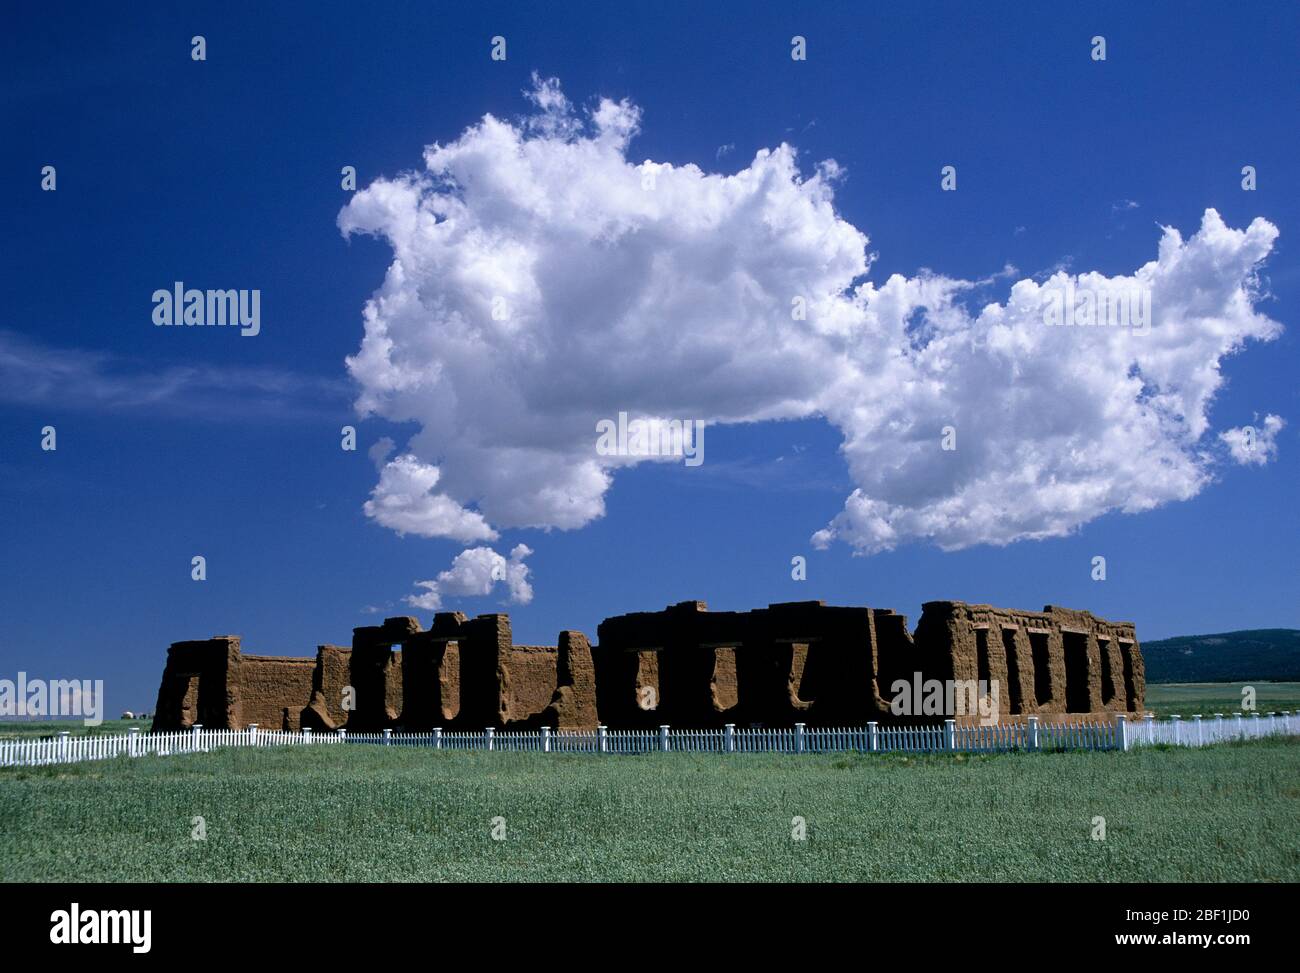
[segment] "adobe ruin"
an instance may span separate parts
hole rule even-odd
[[[561,632],[556,646],[515,645],[506,614],[437,613],[428,631],[413,617],[388,618],[382,625],[355,628],[351,646],[320,645],[314,659],[242,654],[238,635],[175,643],[170,647],[157,702],[154,729],[228,728],[381,730],[559,728],[643,728],[666,724],[683,727],[837,725],[908,721],[890,708],[896,681],[915,678],[993,683],[1000,687],[1000,717],[1006,721],[1042,713],[1062,717],[1143,712],[1145,683],[1142,657],[1132,622],[1108,622],[1089,613],[1053,606],[1034,612],[952,601],[927,602],[914,634],[903,617],[888,609],[831,606],[819,601],[774,604],[747,612],[709,612],[704,602],[688,601],[657,611],[611,617],[599,624],[596,646],[578,631]]]

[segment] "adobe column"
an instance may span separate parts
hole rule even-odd
[[[453,724],[456,728],[480,732],[487,727],[503,727],[510,717],[510,671],[512,643],[511,623],[507,613],[483,614],[460,625],[457,632],[455,665],[451,667],[445,665],[449,657],[444,656],[441,676],[456,677],[459,685],[458,711]],[[447,634],[441,613],[435,620],[434,630],[439,636]]]
[[[361,627],[354,629],[350,666],[351,683],[354,689],[355,708],[348,721],[349,730],[369,732],[392,727],[396,723],[401,707],[399,698],[395,698],[395,688],[401,685],[399,668],[393,654],[393,645],[403,645],[411,636],[422,631],[418,622],[413,616],[386,618],[382,626]]]

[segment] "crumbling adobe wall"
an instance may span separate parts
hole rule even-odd
[[[828,725],[857,725],[882,718],[886,711],[877,691],[878,640],[876,611],[870,608],[826,606],[822,601],[772,605],[750,613],[750,624],[756,632],[771,631],[780,642],[806,644],[806,660],[799,684],[797,701],[783,707],[773,715],[782,725],[797,721]]]
[[[658,693],[657,655],[653,652],[621,651],[598,651],[593,646],[592,657],[598,713],[605,724],[622,728],[648,728],[655,724],[653,710],[641,707],[642,692],[654,698]]]
[[[407,665],[413,680],[406,698],[411,720],[403,718],[402,725],[420,729],[435,725],[456,730],[508,726],[513,709],[528,710],[531,716],[547,706],[555,687],[555,649],[549,649],[551,660],[535,658],[536,653],[513,644],[508,614],[486,614],[470,619],[460,612],[437,612],[430,631],[411,641],[405,651],[419,654],[422,663]],[[516,649],[520,649],[521,667],[518,703],[513,669]]]
[[[585,636],[580,632],[566,630],[559,634],[557,656],[557,685],[552,699],[540,716],[541,725],[562,729],[593,729],[599,725],[596,695],[596,677],[590,646]]]
[[[398,723],[405,729],[426,730],[455,720],[459,713],[462,691],[460,667],[461,639],[473,637],[472,630],[465,627],[469,619],[461,612],[443,612],[435,614],[432,629],[410,637],[404,644],[402,655],[402,676],[403,700]]]
[[[1111,622],[1082,611],[1047,605],[1042,612],[1003,609],[988,605],[943,601],[925,603],[915,639],[922,649],[924,671],[941,679],[997,681],[1000,713],[1008,716],[1055,715],[1112,712],[1143,712],[1146,678],[1132,622]]]
[[[710,612],[704,602],[690,600],[659,611],[609,617],[599,625],[599,645],[591,646],[580,632],[562,632],[557,647],[514,645],[508,615],[438,612],[428,632],[407,615],[354,630],[352,648],[321,645],[314,660],[242,655],[236,635],[171,645],[156,705],[155,729],[182,729],[197,722],[212,728],[243,727],[373,730],[395,727],[411,730],[530,727],[589,728],[601,723],[618,728],[647,728],[662,724],[704,728],[724,725],[858,725],[871,721],[932,721],[939,711],[891,712],[897,691],[935,680],[977,685],[988,701],[997,700],[999,717],[1014,720],[1038,713],[1068,720],[1076,715],[1144,711],[1145,671],[1132,623],[1102,620],[1090,613],[1053,606],[1034,612],[952,601],[926,602],[914,633],[909,633],[906,618],[887,609],[830,606],[818,601],[776,604],[746,612]],[[344,709],[344,693],[350,686],[353,709]]]
[[[177,642],[170,646],[155,708],[154,731],[185,729],[196,723],[215,730],[242,726],[240,702],[240,636],[217,636],[210,639]]]
[[[459,612],[438,612],[428,632],[414,632],[403,637],[402,684],[405,690],[397,724],[407,729],[427,729],[438,726],[454,730],[536,724],[557,690],[557,647],[514,645],[508,614],[484,614],[471,619]]]
[[[648,727],[663,723],[701,728],[718,724],[714,687],[718,648],[729,648],[736,643],[707,643],[697,632],[701,620],[713,616],[702,601],[681,602],[660,612],[639,612],[607,619],[598,627],[598,644],[593,651],[597,677],[598,707],[602,721],[619,718],[619,725]],[[655,653],[655,666],[649,666],[643,655],[647,652]]]
[[[557,689],[558,648],[546,646],[526,646],[514,645],[509,658],[510,682],[510,700],[506,723],[523,723],[542,713],[549,705]]]
[[[355,628],[352,647],[320,646],[314,660],[240,655],[238,636],[173,644],[159,693],[157,729],[180,729],[199,721],[212,728],[241,727],[252,721],[268,729],[309,727],[326,731],[343,727],[364,732],[399,726],[407,729],[504,727],[538,721],[557,689],[558,649],[550,646],[514,646],[507,614],[483,615],[471,620],[459,613],[438,613],[431,631],[424,632],[416,618],[405,616],[386,619],[382,625]],[[344,709],[344,690],[350,686],[353,710]]]
[[[734,647],[715,647],[713,651],[713,669],[710,685],[710,696],[713,708],[717,713],[726,714],[735,711],[739,705],[740,699],[739,691],[740,679],[736,650]]]
[[[349,712],[345,707],[344,692],[351,684],[350,664],[351,648],[332,645],[319,645],[313,670],[310,703],[301,712],[300,725],[314,730],[331,731],[346,725]]]
[[[996,702],[998,716],[1089,714],[1143,710],[1145,679],[1132,623],[1104,621],[1086,612],[1050,606],[1040,613],[947,601],[926,603],[914,635],[908,632],[906,618],[887,609],[826,606],[822,601],[778,604],[747,612],[709,612],[705,603],[692,601],[657,612],[634,613],[605,620],[599,627],[599,644],[593,649],[599,717],[610,725],[641,726],[665,723],[684,726],[821,724],[856,725],[871,721],[932,721],[937,714],[911,707],[896,713],[890,705],[905,685],[909,692],[932,681],[969,683],[978,689],[973,695],[955,694],[973,719]],[[649,687],[653,706],[636,708]]]
[[[459,713],[461,696],[460,651],[459,642],[449,641],[444,644],[437,668],[437,674],[439,697],[439,716],[442,722],[454,722]]]
[[[693,601],[676,604],[660,612],[642,612],[606,619],[599,627],[599,643],[594,650],[598,707],[602,720],[612,725],[675,725],[709,727],[726,723],[787,725],[796,721],[849,724],[880,718],[884,704],[876,688],[875,620],[871,609],[827,607],[821,602],[783,603],[748,612],[709,612],[704,602]]]
[[[510,664],[513,646],[509,616],[504,614],[485,614],[469,620],[462,620],[455,630],[457,635],[460,696],[458,713],[449,725],[454,729],[481,730],[487,726],[502,727],[508,722],[513,692],[511,681]]]
[[[310,658],[290,658],[242,654],[239,636],[220,636],[210,639],[175,643],[170,647],[157,702],[153,730],[160,731],[185,729],[197,723],[209,729],[241,729],[254,722],[265,729],[297,729],[303,704],[310,698],[315,661]]]
[[[303,701],[310,699],[316,660],[309,658],[293,658],[252,655],[245,655],[241,658],[239,684],[240,712],[239,726],[243,727],[255,723],[262,729],[298,731],[299,727]]]
[[[403,665],[404,649],[394,649],[392,653],[389,672],[385,684],[385,712],[391,714],[400,714],[404,697]]]
[[[906,617],[889,609],[872,609],[873,651],[873,667],[876,673],[876,680],[873,688],[875,708],[882,713],[887,713],[894,694],[893,687],[898,679],[910,679],[920,663],[920,652],[913,634],[908,630]]]
[[[354,628],[350,661],[350,673],[355,706],[347,721],[348,729],[370,732],[393,727],[402,708],[402,652],[394,646],[400,646],[422,631],[418,620],[409,616],[386,618],[382,625]]]

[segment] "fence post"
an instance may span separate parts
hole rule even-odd
[[[312,728],[309,726],[302,728],[302,732],[303,742],[310,745],[313,741]]]
[[[1202,714],[1194,714],[1193,719],[1195,727],[1196,746],[1203,746]]]
[[[669,725],[660,725],[659,730],[660,750],[665,753],[669,752],[670,747],[669,734]]]
[[[608,728],[604,725],[598,725],[597,729],[598,735],[598,752],[603,753],[608,753]]]
[[[795,724],[795,743],[796,753],[801,754],[805,752],[805,724],[801,722]]]
[[[337,731],[338,736],[341,741],[342,742],[346,743],[346,737],[347,731],[345,727],[340,727]]]
[[[442,749],[442,733],[443,731],[441,727],[435,727],[433,730],[433,747],[436,751]]]
[[[1171,714],[1170,719],[1173,731],[1173,741],[1175,745],[1181,745],[1181,715],[1177,714]]]
[[[139,727],[133,726],[128,730],[128,755],[134,757],[138,755]]]
[[[486,749],[490,751],[494,750],[494,735],[495,731],[493,727],[487,727],[485,730],[485,739]]]
[[[1235,737],[1239,739],[1244,738],[1244,725],[1242,713],[1238,712],[1233,714],[1234,718],[1234,729]]]
[[[391,740],[392,732],[391,728],[382,728],[382,741],[384,745],[391,745]]]
[[[542,752],[550,752],[551,748],[551,742],[550,727],[541,727],[541,746]]]
[[[70,731],[59,731],[59,748],[58,746],[59,760],[62,762],[68,762]]]
[[[191,737],[192,749],[196,751],[200,748],[202,725],[197,723],[192,725],[191,732]]]
[[[944,749],[948,751],[952,751],[956,749],[955,734],[955,719],[945,719],[943,731],[943,741]]]
[[[257,746],[259,724],[255,723],[248,724],[250,746],[255,747]]]
[[[1120,713],[1116,715],[1116,740],[1117,748],[1121,751],[1127,751],[1129,748],[1128,737],[1127,718],[1125,714]]]
[[[1027,719],[1028,732],[1027,733],[1027,749],[1031,751],[1035,751],[1039,749],[1039,721],[1037,716],[1029,716]]]
[[[871,721],[867,723],[868,731],[868,752],[876,752],[879,750],[878,729],[878,721]]]
[[[735,752],[735,724],[731,723],[727,723],[724,728],[725,738],[725,751],[729,753]]]
[[[1251,724],[1252,728],[1251,732],[1251,736],[1256,738],[1260,736],[1259,727],[1260,729],[1259,716],[1258,710],[1251,712]]]

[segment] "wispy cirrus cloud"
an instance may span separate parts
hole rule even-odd
[[[158,410],[156,415],[230,419],[253,415],[270,420],[302,419],[344,409],[351,390],[345,379],[303,375],[273,368],[216,365],[203,363],[155,365],[112,352],[53,346],[12,331],[0,330],[0,401],[13,405],[72,410],[120,411],[124,412]]]

